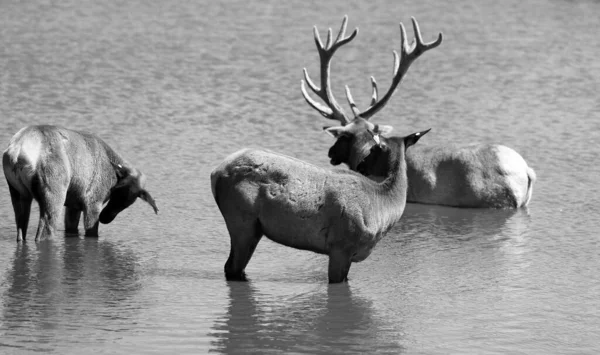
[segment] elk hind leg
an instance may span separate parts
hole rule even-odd
[[[259,220],[255,220],[245,223],[228,223],[227,226],[229,231],[231,242],[230,254],[224,268],[225,270],[226,279],[232,281],[246,281],[245,269],[251,258],[255,250],[258,243],[263,236],[263,232]]]
[[[347,277],[351,264],[351,255],[347,252],[343,250],[339,249],[332,249],[329,254],[329,258],[328,273],[329,283],[339,283],[348,281]]]
[[[66,207],[65,210],[64,222],[65,226],[65,232],[68,234],[78,234],[78,227],[82,211],[78,209],[70,207]]]
[[[15,217],[17,229],[17,241],[25,241],[27,232],[30,215],[31,205],[33,199],[31,195],[27,194],[23,194],[9,184],[9,189]]]
[[[38,194],[38,200],[40,212],[40,217],[35,240],[38,241],[44,237],[52,238],[56,232],[59,218],[66,199],[66,186],[64,187],[55,186],[53,189],[46,188]]]

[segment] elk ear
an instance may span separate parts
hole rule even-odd
[[[405,137],[404,140],[405,145],[405,149],[417,143],[420,138],[431,130],[432,129],[427,129],[427,130],[419,132],[417,132]]]
[[[376,125],[375,130],[374,128],[375,133],[385,136],[389,135],[393,130],[393,127],[389,125]]]
[[[121,164],[117,164],[112,162],[111,163],[119,179],[122,179],[130,175],[130,169]]]
[[[375,130],[367,129],[367,130],[371,135],[376,144],[375,145],[379,146],[381,149],[382,145],[381,138],[377,128]]]
[[[343,126],[326,126],[322,128],[325,132],[335,138],[338,138],[345,133],[345,127]]]
[[[141,190],[138,197],[140,198],[149,204],[153,209],[156,214],[157,214],[159,210],[156,205],[155,201],[152,197],[149,192],[145,190]]]
[[[132,175],[132,173],[131,169],[127,167],[122,164],[116,164],[112,162],[111,163],[115,171],[117,178],[117,182],[113,188],[113,189],[122,187],[127,185],[130,183],[130,179],[126,178]]]

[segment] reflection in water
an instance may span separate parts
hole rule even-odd
[[[222,319],[218,319],[211,334],[216,340],[212,341],[212,351],[226,354],[279,352],[286,353],[324,354],[341,353],[368,353],[373,349],[387,349],[393,353],[399,353],[402,349],[399,343],[402,339],[399,332],[394,330],[401,321],[397,319],[389,323],[374,310],[371,301],[352,294],[349,284],[325,285],[307,292],[286,297],[279,294],[281,285],[274,285],[275,289],[261,292],[262,287],[255,286],[252,282],[228,282],[230,302],[227,312]],[[269,285],[261,284],[265,289]]]
[[[529,236],[530,217],[526,209],[514,210],[480,210],[409,204],[403,217],[373,253],[365,268],[356,271],[355,278],[382,295],[389,308],[396,309],[398,315],[413,314],[417,318],[432,311],[445,313],[450,299],[457,297],[464,300],[472,296],[475,300],[488,299],[489,303],[474,302],[484,307],[493,305],[493,301],[512,288],[520,275],[526,271],[531,262],[532,245]],[[406,298],[399,302],[400,294]],[[413,304],[404,308],[406,302]],[[428,295],[428,301],[421,295]],[[377,273],[377,278],[369,277]]]
[[[521,238],[526,231],[530,218],[527,208],[502,210],[488,209],[473,209],[414,204],[408,204],[400,222],[394,227],[392,234],[400,235],[403,242],[409,243],[421,237],[428,238],[433,235],[441,243],[455,243],[459,241],[466,241],[474,239],[482,240],[505,240],[509,238]]]
[[[28,347],[38,350],[46,349],[43,344],[57,343],[60,337],[70,338],[73,331],[79,334],[87,332],[85,327],[118,330],[120,325],[113,320],[131,319],[131,312],[136,308],[128,306],[128,300],[140,287],[135,267],[136,263],[135,255],[128,251],[122,251],[112,243],[94,238],[66,238],[62,240],[57,238],[36,243],[21,243],[16,246],[12,267],[7,274],[7,281],[9,285],[3,298],[3,323],[0,327],[15,343],[9,346]],[[81,341],[89,340],[83,336]]]
[[[270,348],[301,352],[357,350],[359,340],[374,346],[363,353],[399,352],[402,343],[409,353],[599,353],[598,199],[600,108],[597,91],[600,66],[596,27],[600,16],[599,1],[418,1],[320,2],[308,7],[305,1],[74,1],[2,1],[0,16],[0,110],[3,124],[0,140],[5,147],[12,135],[25,125],[46,122],[97,133],[144,171],[163,208],[157,217],[135,206],[101,233],[125,229],[127,242],[72,238],[27,245],[14,244],[14,216],[5,180],[0,179],[0,339],[0,346],[51,349],[57,354],[79,353],[82,341],[100,344],[97,353],[144,353],[205,353],[197,344],[221,351],[269,352]],[[398,46],[398,22],[417,16],[427,40],[442,30],[446,42],[412,68],[377,123],[395,125],[399,136],[419,127],[435,129],[422,144],[442,144],[450,141],[503,143],[519,151],[538,174],[528,218],[527,211],[485,211],[409,205],[403,218],[364,262],[351,267],[349,289],[326,287],[326,260],[269,247],[265,241],[249,266],[257,282],[228,285],[221,276],[229,245],[228,233],[210,192],[209,173],[227,155],[245,146],[261,146],[322,166],[329,166],[326,152],[332,141],[319,130],[323,123],[303,101],[299,88],[302,67],[315,74],[320,70],[310,29],[339,25],[343,13],[349,14],[351,28],[360,27],[360,34],[336,60],[334,94],[343,98],[343,85],[352,87],[358,98],[372,91],[367,75],[390,81],[390,51]],[[337,338],[350,339],[349,346],[332,347]],[[1,354],[14,352],[14,348],[0,348]],[[135,256],[122,243],[135,246]]]

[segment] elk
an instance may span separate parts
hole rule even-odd
[[[526,206],[531,199],[533,183],[536,179],[536,174],[516,151],[503,145],[489,144],[446,144],[434,146],[419,145],[408,151],[406,155],[408,183],[407,202],[443,205],[458,207],[487,208],[516,208]],[[354,116],[353,120],[347,117],[332,95],[329,81],[330,63],[321,61],[321,84],[326,89],[318,88],[309,77],[305,67],[301,86],[302,94],[309,105],[323,116],[329,119],[339,121],[342,126],[351,125],[364,128],[346,131],[340,130],[335,127],[324,127],[325,131],[336,138],[336,142],[330,149],[328,154],[332,165],[346,163],[351,170],[356,170],[358,165],[370,151],[370,147],[374,144],[369,130],[385,135],[391,132],[392,126],[374,124],[368,120],[383,108],[395,92],[397,87],[413,62],[423,53],[440,45],[442,41],[442,34],[433,42],[424,44],[418,23],[414,17],[411,18],[415,38],[409,46],[404,25],[400,22],[400,38],[401,44],[400,55],[394,50],[394,74],[389,90],[379,101],[377,83],[371,76],[372,94],[370,106],[361,112],[354,102],[349,88],[346,85],[346,95]],[[326,105],[319,103],[308,94],[305,85],[305,81],[312,90]],[[318,51],[322,55],[322,46],[315,27],[315,39]],[[363,172],[374,179],[381,179],[381,175],[376,171]],[[346,16],[343,21],[343,27],[347,21]],[[381,169],[380,173],[385,173],[386,169]],[[328,41],[331,36],[330,29]]]
[[[347,276],[352,262],[360,262],[367,258],[376,244],[400,218],[404,210],[407,186],[404,150],[417,142],[427,131],[415,133],[405,137],[387,163],[390,171],[382,182],[376,182],[350,170],[322,168],[273,151],[254,149],[242,149],[227,157],[211,174],[211,185],[213,196],[224,219],[230,236],[230,253],[224,268],[227,280],[246,280],[245,269],[260,239],[264,236],[280,244],[298,249],[329,255],[328,273],[329,283],[347,282]]]
[[[31,205],[33,198],[38,202],[40,215],[35,241],[55,235],[62,207],[65,207],[64,219],[65,231],[69,233],[77,233],[81,214],[84,213],[85,236],[98,236],[98,223],[108,224],[122,211],[134,203],[138,197],[145,201],[158,213],[158,209],[154,200],[145,187],[145,175],[126,161],[96,135],[50,125],[39,125],[24,127],[14,135],[3,155],[3,169],[8,184],[17,226],[17,241],[26,241]]]
[[[256,149],[242,149],[230,155],[211,172],[211,190],[217,205],[224,219],[230,238],[230,253],[224,267],[225,275],[228,280],[246,280],[245,269],[253,254],[260,239],[264,236],[280,244],[294,248],[329,255],[328,278],[330,283],[347,282],[347,276],[352,262],[359,262],[367,258],[376,244],[400,218],[404,210],[407,190],[405,150],[419,140],[425,131],[415,133],[403,138],[397,152],[387,162],[389,170],[382,181],[375,181],[349,169],[327,169],[271,151]],[[323,67],[328,67],[328,63],[335,51],[354,37],[357,30],[347,37],[345,20],[336,39],[332,41],[330,30],[327,47],[319,46]],[[363,127],[354,125],[336,127],[338,132],[351,135]],[[331,92],[326,88],[322,97],[333,102]],[[329,82],[329,71],[322,71],[322,82]],[[315,27],[316,39],[320,41]]]

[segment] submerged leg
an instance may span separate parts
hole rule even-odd
[[[66,233],[70,233],[77,234],[78,232],[78,227],[80,219],[81,214],[81,210],[76,209],[67,207],[65,210],[64,222],[65,226],[65,231]]]
[[[254,252],[258,243],[262,237],[263,233],[258,219],[253,221],[244,223],[240,220],[235,223],[227,223],[228,228],[231,240],[230,254],[224,268],[227,280],[246,281],[246,276],[244,271]]]
[[[329,262],[328,271],[329,283],[335,283],[346,282],[348,281],[347,277],[351,264],[351,255],[347,252],[343,250],[339,249],[332,249],[329,254]]]
[[[64,205],[66,195],[66,191],[64,192],[60,191],[56,193],[47,193],[44,197],[39,199],[40,218],[36,235],[35,240],[38,241],[45,237],[52,238],[56,232],[58,221],[62,208]]]
[[[86,207],[86,210],[84,212],[84,220],[85,236],[98,237],[99,216],[101,211],[101,204],[93,204]]]
[[[30,212],[32,200],[32,197],[28,195],[27,196],[20,193],[9,184],[9,189],[12,203],[14,211],[17,229],[17,241],[25,241],[30,216]]]

